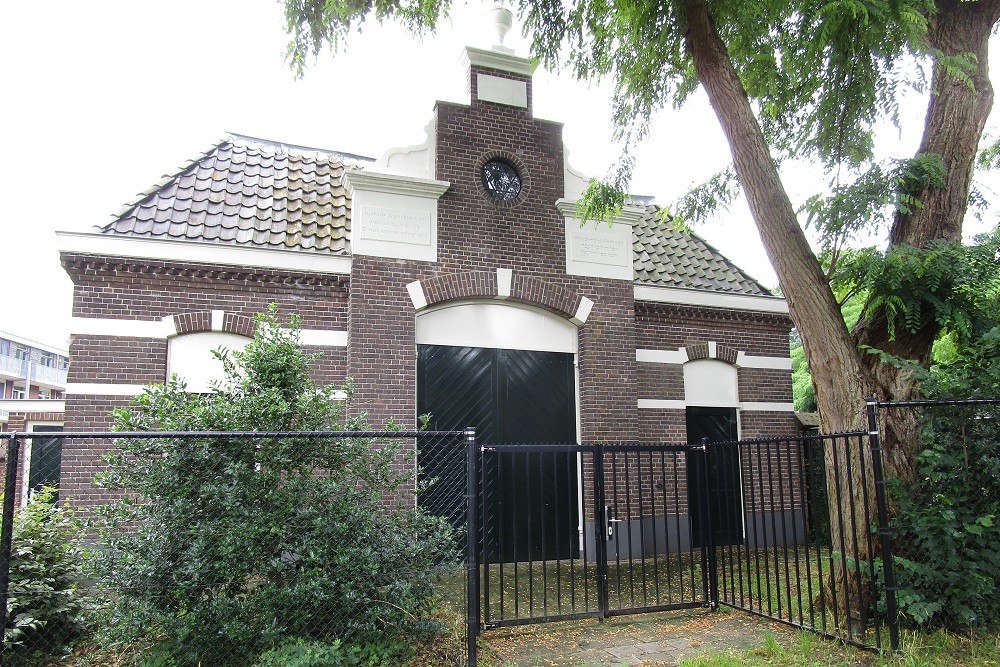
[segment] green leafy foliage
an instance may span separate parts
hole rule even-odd
[[[908,246],[894,246],[884,254],[873,248],[853,253],[841,259],[834,280],[843,289],[866,292],[869,296],[862,315],[866,318],[880,309],[884,310],[890,339],[902,330],[913,333],[930,324],[935,324],[942,332],[954,334],[959,341],[970,341],[987,329],[1000,313],[997,307],[1000,293],[1000,266],[993,261],[993,255],[1000,239],[1000,229],[979,237],[975,245],[965,246],[958,242],[934,241],[921,249]]]
[[[326,643],[313,641],[309,642],[297,638],[264,653],[254,667],[392,667],[400,663],[401,656],[405,655],[407,647],[401,644],[388,644],[344,645],[339,639]]]
[[[15,513],[13,527],[8,613],[12,623],[3,634],[4,645],[24,664],[67,646],[87,625],[91,603],[85,583],[86,550],[82,546],[82,523],[68,507],[55,505],[56,488],[44,487],[33,493],[28,503]]]
[[[245,665],[292,637],[327,642],[339,639],[352,646],[422,631],[433,601],[430,576],[435,565],[451,558],[454,549],[450,525],[413,507],[415,465],[390,443],[367,440],[293,437],[247,438],[242,437],[121,439],[107,458],[108,470],[97,479],[105,487],[126,493],[101,511],[102,546],[95,563],[103,585],[115,594],[104,610],[106,639],[150,646],[147,655],[167,656],[171,665]],[[145,390],[129,407],[114,411],[116,429],[133,431],[244,431],[367,430],[364,413],[349,417],[332,387],[316,387],[309,378],[309,359],[300,352],[297,320],[282,328],[273,310],[257,320],[256,337],[242,352],[217,351],[227,375],[208,395],[190,394],[177,378]]]
[[[800,342],[797,346],[791,348],[793,397],[795,410],[801,412],[815,412],[818,408],[811,376],[803,347]]]
[[[894,161],[886,165],[874,164],[852,181],[834,186],[829,194],[811,196],[803,206],[807,224],[817,230],[823,247],[831,247],[864,231],[870,231],[878,223],[887,223],[892,213],[910,214],[923,207],[919,197],[926,187],[940,188],[946,186],[947,166],[938,155],[918,154],[915,158]]]
[[[955,627],[993,623],[1000,613],[1000,553],[995,546],[1000,542],[1000,406],[929,408],[925,410],[924,448],[917,458],[918,474],[914,482],[896,482],[892,490],[897,507],[895,524],[898,577],[901,587],[897,597],[904,618],[915,624]],[[968,347],[951,363],[924,374],[923,390],[929,398],[995,398],[1000,396],[1000,328],[994,328]]]

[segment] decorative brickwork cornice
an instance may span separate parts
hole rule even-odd
[[[199,264],[184,264],[119,257],[100,256],[62,253],[62,265],[72,279],[86,275],[143,275],[176,277],[206,280],[255,282],[265,284],[305,285],[330,287],[347,285],[349,278],[345,276],[316,274],[268,269],[223,267]]]
[[[682,317],[721,321],[751,322],[791,328],[793,324],[791,318],[787,314],[767,312],[739,310],[661,303],[635,300],[635,310],[637,315],[642,316],[659,318]]]

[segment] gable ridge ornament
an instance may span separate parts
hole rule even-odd
[[[504,43],[505,37],[512,27],[513,21],[513,12],[502,4],[498,4],[490,10],[489,15],[498,38],[498,44],[494,46],[494,50],[500,51],[508,53],[513,53],[513,49],[505,46]]]

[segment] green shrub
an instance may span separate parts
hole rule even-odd
[[[897,568],[900,587],[898,599],[903,618],[914,624],[959,627],[994,622],[1000,615],[1000,484],[1000,406],[926,408],[924,448],[917,458],[918,472],[915,482],[894,485]],[[942,367],[924,381],[924,390],[931,398],[952,398],[965,396],[1000,397],[1000,329],[994,329],[947,367]]]
[[[55,652],[62,648],[82,631],[87,621],[90,605],[84,585],[84,564],[86,553],[82,546],[82,526],[71,510],[54,502],[55,487],[43,487],[32,494],[31,500],[14,514],[8,612],[11,622],[3,637],[4,644],[23,660],[30,656],[37,656]]]
[[[391,443],[354,439],[224,437],[208,438],[121,439],[107,459],[109,468],[98,482],[129,494],[101,510],[102,548],[96,562],[104,587],[116,593],[105,611],[105,637],[115,642],[150,643],[158,655],[169,655],[176,665],[246,665],[292,637],[331,643],[336,638],[355,645],[404,636],[420,625],[432,606],[431,572],[436,564],[451,558],[454,547],[449,524],[412,507],[415,464],[398,465],[401,457]],[[272,313],[259,319],[255,338],[243,352],[221,353],[227,377],[208,395],[189,394],[177,379],[149,388],[128,408],[114,412],[118,430],[367,430],[364,415],[344,418],[332,387],[317,388],[309,379],[309,360],[300,353],[296,321],[283,330]]]
[[[399,664],[406,652],[406,646],[395,642],[389,643],[370,643],[363,645],[343,645],[339,639],[329,642],[305,641],[297,637],[263,654],[254,667],[391,667]]]

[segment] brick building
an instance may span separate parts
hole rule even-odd
[[[62,264],[74,282],[74,317],[66,417],[67,429],[93,429],[108,426],[108,411],[175,371],[185,376],[193,390],[206,385],[214,372],[207,351],[220,344],[243,345],[251,332],[251,316],[271,303],[301,316],[305,349],[323,354],[315,375],[326,384],[354,378],[356,402],[378,421],[388,418],[411,428],[418,414],[431,413],[433,428],[476,426],[485,440],[558,441],[684,441],[691,437],[759,437],[796,431],[791,394],[787,306],[698,237],[658,223],[656,206],[637,197],[612,224],[580,224],[574,207],[588,181],[567,164],[559,123],[533,117],[531,63],[506,51],[468,48],[469,104],[438,102],[425,144],[387,151],[380,160],[232,135],[155,187],[111,223],[93,233],[61,233]],[[101,500],[89,479],[100,467],[98,446],[69,441],[63,451],[62,492],[84,504]]]
[[[0,331],[0,431],[37,432],[57,431],[62,429],[65,392],[69,357],[66,349],[37,341],[4,331]],[[20,457],[19,471],[29,470],[29,477],[18,475],[18,500],[23,499],[31,488],[44,484],[58,482],[60,469],[60,444],[44,437],[27,440]],[[2,441],[0,445],[0,460],[5,462],[7,453]],[[0,491],[4,483],[0,479]]]

